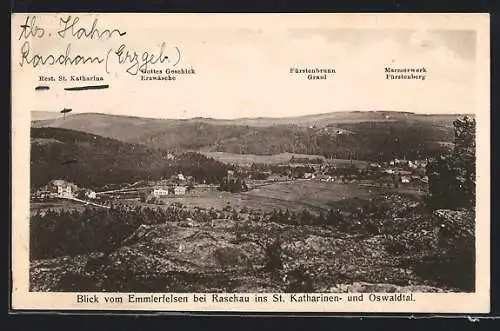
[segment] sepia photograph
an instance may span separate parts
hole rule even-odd
[[[127,293],[123,300],[132,305],[158,303],[189,303],[191,293],[200,293],[213,307],[223,303],[326,304],[342,300],[346,303],[418,303],[417,294],[488,294],[488,279],[477,270],[488,270],[489,207],[478,218],[479,203],[489,201],[489,161],[478,151],[489,144],[489,109],[487,47],[480,17],[469,16],[471,24],[450,27],[413,17],[381,23],[368,17],[334,24],[321,15],[315,25],[307,17],[280,17],[285,25],[276,28],[268,14],[261,29],[252,15],[212,17],[191,26],[179,16],[168,25],[161,15],[145,16],[37,14],[20,14],[13,16],[13,88],[26,91],[15,95],[13,113],[20,126],[13,130],[25,155],[13,160],[24,188],[12,201],[28,208],[12,219],[22,253],[12,252],[22,271],[27,293],[76,293],[74,304],[100,303],[95,293]]]

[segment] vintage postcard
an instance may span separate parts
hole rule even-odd
[[[318,312],[487,313],[490,308],[490,137],[489,16],[485,14],[148,14],[20,13],[12,15],[12,304],[14,309],[258,312]]]

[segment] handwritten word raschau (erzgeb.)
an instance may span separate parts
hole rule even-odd
[[[30,66],[34,68],[48,66],[76,66],[90,64],[103,66],[106,73],[110,73],[110,67],[114,63],[125,67],[125,72],[131,75],[136,75],[140,72],[148,69],[155,64],[163,64],[175,67],[181,61],[181,52],[177,46],[167,47],[167,43],[163,41],[157,51],[145,50],[136,51],[122,41],[127,32],[116,28],[102,28],[98,18],[94,18],[91,24],[84,25],[80,17],[68,15],[59,19],[59,27],[54,35],[41,24],[36,16],[27,16],[20,28],[18,40],[25,40],[20,49],[20,58],[19,62],[20,67]],[[72,41],[65,45],[64,50],[53,50],[41,55],[30,45],[30,39],[48,39],[55,38],[62,40],[71,39]],[[73,46],[78,44],[78,40],[92,40],[99,42],[108,41],[99,55],[91,55],[83,54],[72,51]],[[108,47],[109,41],[113,42],[115,40],[120,40],[120,45]]]

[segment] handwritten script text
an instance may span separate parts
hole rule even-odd
[[[54,35],[39,23],[36,16],[27,16],[25,22],[21,25],[18,40],[25,40],[20,49],[20,58],[19,63],[20,67],[30,66],[34,68],[45,66],[75,66],[88,64],[103,65],[105,72],[110,74],[110,67],[116,65],[125,66],[125,72],[131,75],[136,75],[140,72],[147,70],[150,66],[157,64],[166,64],[174,67],[181,61],[181,54],[178,46],[168,47],[166,42],[162,42],[157,50],[153,51],[149,50],[136,51],[123,42],[116,46],[105,48],[94,56],[76,53],[71,48],[81,40],[92,40],[96,42],[120,40],[128,33],[117,28],[105,29],[99,27],[99,21],[96,17],[88,27],[82,26],[80,18],[71,16],[61,17],[59,21],[59,28]],[[30,42],[31,39],[49,39],[47,38],[72,39],[61,51],[50,51],[44,54],[40,54],[34,50]]]

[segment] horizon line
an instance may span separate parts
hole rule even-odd
[[[124,114],[116,114],[96,112],[87,112],[73,113],[66,117],[71,117],[79,115],[89,114],[109,116],[113,116],[135,118],[141,118],[171,120],[176,120],[180,121],[185,120],[212,120],[225,121],[246,120],[273,119],[277,120],[282,119],[289,119],[327,115],[339,113],[393,113],[428,116],[446,116],[469,115],[476,115],[473,113],[466,113],[462,112],[452,113],[435,113],[417,112],[394,110],[342,110],[340,111],[336,111],[291,116],[271,117],[265,117],[261,116],[255,117],[246,117],[224,118],[207,117],[199,116],[184,118],[153,117],[149,116],[143,116]],[[49,113],[58,114],[58,111],[44,110],[32,110],[31,112]]]

